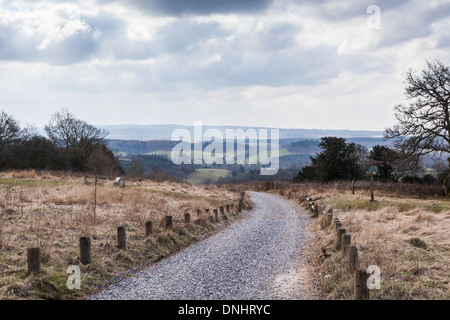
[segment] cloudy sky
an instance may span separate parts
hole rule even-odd
[[[409,68],[421,71],[428,60],[439,59],[450,65],[450,0],[340,0],[182,0],[48,1],[0,0],[0,108],[13,115],[24,125],[43,126],[52,114],[64,107],[80,118],[94,124],[148,124],[167,123],[191,125],[197,120],[210,125],[237,125],[297,128],[382,130],[394,123],[393,106],[404,101],[404,77]],[[380,8],[379,21],[376,11],[368,10],[373,4]]]

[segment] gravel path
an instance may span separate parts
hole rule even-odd
[[[89,299],[126,299],[137,300],[141,299],[174,300],[251,300],[292,299],[315,299],[319,297],[317,287],[308,275],[306,265],[308,242],[311,236],[306,229],[309,218],[307,213],[299,209],[290,202],[278,196],[263,193],[249,192],[254,206],[251,211],[242,213],[243,219],[235,222],[225,229],[206,239],[137,273],[133,276],[109,287],[103,291],[89,297]]]

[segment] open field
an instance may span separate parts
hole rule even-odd
[[[343,226],[352,237],[351,242],[359,248],[359,267],[364,269],[371,265],[375,265],[381,268],[381,289],[372,291],[370,296],[374,299],[450,299],[450,200],[443,197],[433,196],[434,189],[418,194],[413,193],[408,197],[405,191],[392,192],[390,197],[380,184],[375,194],[375,202],[370,202],[370,193],[362,188],[354,194],[337,184],[329,185],[304,184],[295,186],[283,186],[283,190],[279,192],[298,204],[303,203],[305,196],[312,197],[321,209],[334,209],[334,217],[339,218]],[[353,276],[346,269],[346,260],[341,253],[334,250],[336,234],[332,227],[324,229],[324,215],[316,221],[316,230],[324,254],[318,261],[317,271],[320,275],[323,289],[328,299],[351,299],[353,290]],[[399,185],[399,189],[414,190],[423,186],[411,186]],[[385,186],[388,190],[393,186]]]
[[[162,183],[147,181],[128,183],[126,188],[113,187],[113,180],[99,180],[97,187],[95,214],[94,213],[94,186],[91,179],[88,184],[84,184],[84,179],[73,176],[54,176],[50,173],[43,174],[34,172],[24,172],[3,173],[0,178],[0,299],[72,299],[82,297],[116,276],[125,276],[135,268],[158,260],[177,251],[217,229],[225,226],[230,222],[222,220],[218,223],[212,221],[212,217],[204,213],[205,208],[213,209],[226,204],[238,204],[239,194],[212,186],[204,187],[197,187],[186,184]],[[93,263],[87,266],[80,265],[82,273],[82,289],[71,291],[66,288],[67,275],[66,271],[69,265],[79,265],[79,236],[91,236]],[[42,274],[34,276],[27,276],[27,247],[40,246],[42,254]],[[126,227],[128,243],[126,251],[117,249],[116,228],[122,225]],[[145,235],[145,221],[153,221],[154,234],[146,239]],[[173,215],[174,227],[170,230],[164,227],[165,215]],[[184,212],[191,212],[192,223],[184,224]],[[197,209],[202,210],[202,215],[197,216]]]
[[[231,171],[230,170],[218,169],[196,169],[196,171],[190,174],[186,182],[187,182],[193,185],[196,185],[204,183],[215,183],[222,177],[227,177],[231,175]]]

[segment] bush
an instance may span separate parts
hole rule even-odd
[[[426,249],[427,247],[426,243],[422,240],[419,238],[417,238],[413,237],[415,238],[410,238],[407,242],[414,247],[419,248]]]

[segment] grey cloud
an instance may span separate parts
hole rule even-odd
[[[382,16],[382,20],[383,36],[379,46],[382,47],[387,47],[395,45],[415,39],[421,38],[425,38],[433,34],[432,24],[450,16],[450,3],[441,4],[436,7],[431,7],[427,6],[423,7],[419,7],[405,6],[403,12],[392,15],[390,20],[384,16]]]
[[[437,44],[437,48],[444,49],[450,48],[450,34],[448,35],[442,36],[439,40]]]
[[[133,0],[129,1],[122,1],[126,5],[137,6],[138,8],[152,12],[156,14],[160,14],[174,16],[179,16],[185,14],[189,14],[206,15],[214,13],[252,13],[264,11],[271,5],[273,0],[220,0],[216,1],[208,0],[154,0],[150,1],[144,0]]]

